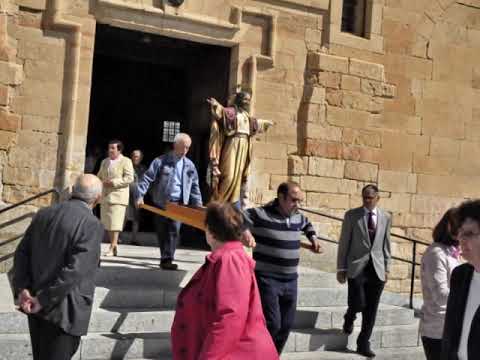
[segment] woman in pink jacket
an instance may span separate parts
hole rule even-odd
[[[173,354],[173,360],[212,360],[216,359],[235,360],[279,360],[278,354],[267,330],[258,289],[254,274],[254,261],[247,256],[240,241],[243,225],[243,216],[229,204],[212,203],[207,207],[206,224],[207,228],[206,233],[207,241],[213,252],[207,256],[205,264],[201,267],[178,296],[175,318],[171,329]]]

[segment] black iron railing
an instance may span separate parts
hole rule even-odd
[[[391,236],[405,240],[412,243],[412,259],[406,259],[395,256],[392,256],[392,259],[398,261],[406,263],[410,265],[412,269],[411,274],[410,284],[409,299],[409,307],[413,309],[413,304],[414,286],[416,267],[421,265],[416,261],[417,253],[417,244],[427,246],[431,245],[429,243],[415,239],[393,233],[391,233]],[[305,208],[300,208],[300,210],[306,212],[341,222],[345,221],[343,218],[339,217],[326,213]],[[320,239],[327,242],[338,244],[338,241],[321,236]]]
[[[53,193],[58,199],[60,193],[57,189],[53,188],[30,197],[23,200],[0,209],[0,214],[2,214],[12,210],[20,206],[31,202],[37,199]],[[4,223],[0,224],[0,229],[15,224],[13,223],[24,220],[32,215],[28,214],[23,214],[17,218],[8,221]],[[17,240],[23,236],[23,233],[6,240],[0,241],[0,247],[11,243]],[[0,256],[0,263],[9,259],[13,256],[13,252],[2,256]]]
[[[0,210],[0,214],[4,213],[22,205],[23,205],[39,198],[45,196],[54,192],[58,197],[60,193],[56,188],[52,188],[43,192],[30,197],[23,200],[17,203],[5,207],[1,209]]]

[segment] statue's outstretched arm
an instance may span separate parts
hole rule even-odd
[[[221,119],[223,116],[223,111],[224,109],[222,105],[214,98],[207,98],[206,102],[207,101],[210,104],[213,117],[217,119]]]

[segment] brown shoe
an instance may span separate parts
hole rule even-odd
[[[171,261],[168,261],[160,263],[160,268],[164,270],[173,270],[173,271],[178,269],[178,265],[171,262]]]

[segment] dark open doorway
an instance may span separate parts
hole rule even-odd
[[[230,48],[208,45],[113,27],[106,25],[98,24],[96,29],[87,148],[87,156],[92,154],[96,149],[102,149],[100,158],[104,158],[108,141],[112,139],[120,139],[125,145],[124,155],[128,156],[133,149],[141,149],[144,153],[144,163],[147,167],[154,158],[170,150],[172,135],[178,130],[189,133],[193,141],[188,157],[196,164],[200,178],[200,183],[205,200],[208,195],[205,180],[206,169],[208,164],[208,145],[210,118],[209,109],[206,98],[212,96],[223,102],[227,100],[230,62]],[[141,226],[143,231],[152,231],[149,215],[144,214],[145,220]],[[89,161],[91,166],[91,155]]]

